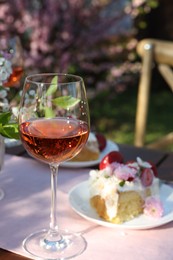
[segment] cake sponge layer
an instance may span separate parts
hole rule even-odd
[[[106,206],[105,199],[101,198],[101,196],[97,195],[91,198],[90,200],[91,206],[95,208],[99,216],[108,221],[113,223],[120,224],[124,222],[134,218],[143,213],[143,206],[144,202],[142,198],[138,192],[134,191],[126,191],[124,192],[120,192],[119,195],[117,209],[117,213],[115,217],[111,219],[108,217]]]

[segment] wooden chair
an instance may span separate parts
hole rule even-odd
[[[153,66],[154,62],[157,66],[159,71],[165,80],[173,93],[173,72],[171,67],[173,67],[173,42],[159,40],[151,39],[144,39],[138,43],[137,48],[137,52],[140,56],[142,60],[142,68],[140,80],[139,85],[137,101],[136,117],[135,130],[135,136],[134,145],[139,147],[145,145],[145,140],[146,130],[148,111],[150,91],[151,85],[151,81]],[[173,144],[173,133],[171,133],[166,136],[160,139],[154,143],[147,145],[150,148],[156,148],[156,149],[164,147],[168,145],[172,142]]]

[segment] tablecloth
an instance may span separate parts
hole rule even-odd
[[[82,260],[157,260],[166,260],[173,259],[172,243],[173,241],[173,221],[167,224],[153,229],[145,230],[125,230],[118,228],[109,228],[97,225],[83,218],[73,211],[69,203],[68,196],[69,190],[77,184],[82,182],[88,179],[89,168],[77,169],[69,169],[60,167],[58,177],[57,208],[57,218],[60,228],[64,228],[78,232],[82,232],[88,244],[86,251],[75,259]],[[32,159],[6,155],[4,168],[0,176],[0,188],[4,188],[5,196],[0,202],[0,247],[21,255],[32,258],[22,249],[22,242],[25,237],[31,233],[38,230],[49,226],[50,202],[50,173],[48,165],[42,163]]]

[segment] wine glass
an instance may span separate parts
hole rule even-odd
[[[28,236],[23,242],[23,246],[25,250],[35,257],[43,259],[69,259],[82,253],[86,248],[87,244],[85,238],[76,233],[72,233],[65,230],[60,230],[57,224],[56,215],[56,206],[57,175],[59,164],[70,159],[79,153],[84,146],[88,138],[89,132],[89,111],[84,83],[82,78],[78,76],[66,74],[46,73],[48,74],[37,74],[26,77],[23,90],[19,111],[19,130],[22,143],[29,154],[35,158],[49,164],[51,173],[51,203],[50,222],[49,229],[41,230]]]

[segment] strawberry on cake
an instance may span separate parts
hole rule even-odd
[[[107,221],[118,224],[125,222],[134,218],[146,212],[145,207],[147,201],[154,201],[157,205],[159,209],[159,216],[162,216],[163,213],[163,209],[159,199],[159,180],[156,175],[157,175],[156,168],[150,162],[145,162],[138,157],[136,161],[123,163],[123,157],[121,153],[113,151],[104,157],[100,164],[100,170],[91,170],[89,180],[90,202],[93,208],[95,208],[99,216]],[[154,205],[152,210],[155,210]]]

